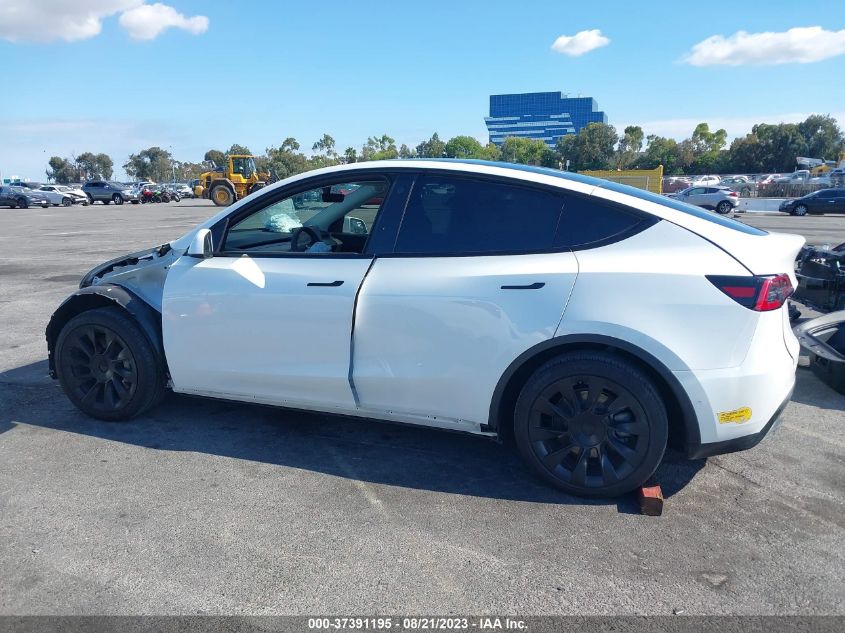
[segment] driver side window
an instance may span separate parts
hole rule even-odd
[[[388,182],[384,179],[330,184],[299,192],[260,208],[249,215],[234,222],[227,232],[223,242],[222,252],[230,254],[243,253],[254,255],[298,252],[311,253],[362,253],[373,225],[386,197]]]

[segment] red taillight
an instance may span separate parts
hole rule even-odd
[[[734,191],[730,191],[728,195],[734,197],[738,197],[738,193]]]
[[[769,311],[779,309],[793,293],[794,289],[788,274],[780,274],[768,276],[707,276],[707,279],[725,294],[744,307],[757,311]]]

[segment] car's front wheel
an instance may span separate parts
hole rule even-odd
[[[807,214],[808,210],[806,205],[800,204],[795,206],[793,211],[793,215],[800,216],[804,216]]]
[[[22,197],[18,199],[16,203],[19,208],[23,209],[27,209],[29,205],[29,201],[26,198]]]
[[[165,378],[162,366],[152,345],[131,316],[118,308],[100,308],[81,313],[66,323],[58,337],[55,350],[56,357],[55,366],[61,386],[71,401],[83,412],[95,418],[113,421],[130,419],[158,403],[165,393]]]
[[[72,199],[68,197],[64,197],[62,200],[62,206],[66,207],[70,207],[72,204]]]
[[[124,202],[124,198],[119,194],[114,194],[113,199],[112,197],[113,201],[116,205],[122,205]]]
[[[540,477],[566,492],[577,495],[611,497],[630,491],[643,484],[656,471],[665,451],[668,434],[668,420],[665,406],[655,385],[641,369],[628,361],[606,353],[585,351],[564,354],[540,367],[525,384],[517,400],[514,423],[515,438],[520,454]]]

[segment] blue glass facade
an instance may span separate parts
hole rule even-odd
[[[598,109],[596,101],[590,97],[570,98],[560,92],[543,92],[537,93],[490,95],[490,115],[485,119],[491,142],[500,145],[508,135],[543,140],[549,147],[554,147],[558,138],[567,134],[574,134],[592,122],[607,123],[607,115]]]

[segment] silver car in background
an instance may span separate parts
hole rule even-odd
[[[675,194],[671,194],[668,196],[683,202],[686,202],[706,209],[713,210],[720,214],[726,214],[737,208],[739,204],[739,197],[737,192],[726,187],[694,186],[683,190]]]

